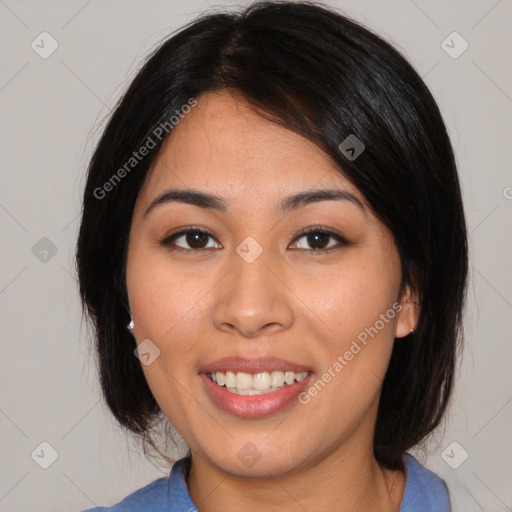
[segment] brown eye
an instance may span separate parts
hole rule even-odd
[[[324,233],[317,232],[319,233],[315,233],[306,235],[307,242],[316,249],[325,249],[329,242],[330,236]]]
[[[199,251],[216,247],[207,247],[208,239],[213,238],[213,236],[207,231],[195,228],[193,229],[186,229],[170,235],[160,242],[161,245],[173,250]]]
[[[209,235],[207,235],[201,232],[189,232],[183,235],[186,242],[189,246],[195,249],[204,249],[207,243]]]
[[[305,239],[307,245],[311,248],[310,252],[328,252],[333,249],[339,248],[343,246],[348,245],[348,241],[340,235],[328,229],[320,228],[317,226],[313,228],[303,230],[300,235],[295,240],[294,245],[297,245],[297,240]],[[308,247],[297,247],[302,250],[308,250]],[[330,241],[334,242],[329,245]]]

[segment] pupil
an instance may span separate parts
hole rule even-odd
[[[325,235],[320,233],[313,233],[315,234],[310,234],[308,237],[308,243],[309,243],[313,246],[319,245],[318,244],[318,239],[320,239],[320,243],[321,247],[317,247],[321,249],[323,248],[327,245],[325,242],[328,238],[329,237]],[[322,245],[322,238],[324,242]]]
[[[191,247],[198,246],[202,249],[204,245],[207,238],[207,235],[203,233],[198,232],[194,232],[192,233],[188,233],[186,237],[187,242]],[[203,242],[201,245],[201,241]]]

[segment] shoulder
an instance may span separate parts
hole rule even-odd
[[[167,497],[168,477],[162,477],[135,491],[127,496],[121,501],[114,505],[107,507],[102,506],[89,509],[82,512],[133,512],[146,509],[156,511],[165,510],[161,507],[165,506]]]
[[[451,508],[448,490],[444,481],[432,472],[423,466],[411,455],[406,453],[404,458],[406,477],[406,482],[403,496],[399,512],[451,512]]]
[[[151,510],[151,512],[167,512],[172,497],[172,503],[177,504],[188,497],[188,492],[185,481],[184,474],[184,459],[181,459],[173,465],[169,476],[160,478],[133,492],[127,496],[121,501],[111,506],[101,506],[85,510],[81,512],[137,512],[143,510]]]

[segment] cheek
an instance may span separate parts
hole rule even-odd
[[[325,267],[307,279],[297,279],[293,290],[305,306],[305,314],[330,338],[336,338],[337,348],[341,348],[350,340],[354,339],[367,328],[372,327],[379,319],[381,314],[385,314],[395,303],[399,291],[400,274],[394,261],[376,257],[370,253],[354,252],[354,256],[346,259],[343,264],[335,267]],[[379,330],[384,335],[394,334],[395,314],[392,309],[384,326],[378,323]]]
[[[315,380],[301,397],[301,402],[310,408],[310,414],[323,419],[323,426],[326,439],[336,438],[341,433],[353,432],[365,419],[373,416],[393,347],[397,310],[393,308],[398,292],[399,276],[393,276],[388,267],[386,275],[381,265],[362,260],[339,271],[336,278],[322,280],[314,293],[312,289],[303,289],[304,302],[314,306],[308,314],[309,324],[315,326],[310,338],[317,343],[312,349],[318,361],[318,372]],[[370,430],[371,424],[365,424]]]
[[[147,338],[158,347],[160,354],[150,365],[141,365],[145,377],[152,392],[167,418],[178,428],[183,424],[188,427],[200,413],[190,406],[189,395],[183,389],[193,389],[196,372],[194,365],[196,360],[197,342],[200,337],[200,322],[198,317],[204,313],[200,313],[205,306],[204,296],[206,292],[204,281],[193,279],[183,273],[183,269],[176,269],[164,252],[135,244],[130,249],[127,263],[126,278],[130,305],[135,322],[135,334],[138,345]]]
[[[387,369],[394,342],[395,330],[399,307],[396,302],[401,279],[399,257],[394,251],[379,246],[373,251],[355,251],[346,257],[342,265],[326,270],[324,275],[315,275],[314,286],[306,286],[303,281],[297,281],[297,294],[308,307],[305,312],[309,320],[309,327],[314,326],[309,338],[319,341],[314,351],[319,363],[318,379],[327,382],[328,389],[324,394],[324,385],[317,382],[316,389],[311,389],[317,412],[328,411],[334,421],[331,428],[336,429],[337,422],[350,421],[346,416],[347,408],[354,412],[351,422],[356,420],[376,398]]]
[[[185,340],[194,338],[194,329],[199,329],[199,323],[193,320],[199,316],[201,309],[205,307],[205,303],[202,299],[207,291],[205,280],[201,280],[188,275],[183,271],[183,267],[178,268],[170,258],[166,257],[165,251],[149,249],[142,247],[134,247],[130,250],[127,266],[127,286],[131,309],[136,323],[137,334],[158,341],[164,346],[168,344],[169,340]]]

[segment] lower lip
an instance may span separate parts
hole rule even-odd
[[[261,395],[239,395],[231,392],[215,383],[202,372],[200,375],[205,385],[207,391],[209,395],[218,407],[231,414],[236,416],[248,418],[258,418],[270,415],[281,411],[288,407],[294,400],[298,402],[297,398],[307,385],[313,375],[311,374],[301,381],[290,385],[286,385],[280,389]]]

